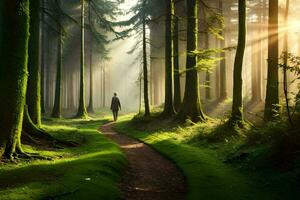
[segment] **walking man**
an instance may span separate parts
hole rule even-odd
[[[121,106],[119,98],[117,97],[117,93],[114,93],[114,96],[112,98],[111,105],[111,109],[113,113],[114,122],[115,121],[117,121],[118,115],[118,111],[121,110]]]

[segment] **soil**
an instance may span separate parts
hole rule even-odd
[[[180,170],[176,166],[176,165],[164,157],[147,145],[141,142],[119,133],[113,130],[113,123],[108,123],[100,128],[101,132],[107,137],[120,145],[128,160],[128,167],[124,173],[120,186],[123,195],[122,199],[131,200],[181,200],[185,199],[186,193],[184,177]]]

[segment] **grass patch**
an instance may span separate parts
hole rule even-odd
[[[224,162],[230,152],[235,152],[239,150],[247,140],[247,138],[243,131],[237,129],[230,133],[226,127],[222,127],[222,122],[218,121],[210,121],[206,124],[197,124],[193,126],[181,127],[175,124],[171,121],[153,118],[141,119],[136,118],[132,120],[133,115],[129,115],[121,118],[115,127],[117,131],[138,139],[148,144],[176,163],[183,172],[186,178],[188,186],[188,198],[193,200],[200,199],[268,199],[272,200],[277,199],[294,199],[300,196],[298,180],[296,174],[278,173],[271,170],[267,171],[261,171],[245,169],[239,165],[233,166]]]
[[[77,147],[60,149],[44,149],[28,146],[24,146],[24,150],[28,152],[37,152],[43,156],[52,157],[54,161],[35,161],[21,162],[17,164],[4,164],[0,165],[0,200],[9,199],[9,200],[18,199],[109,199],[118,199],[121,195],[116,183],[119,181],[119,175],[126,164],[125,157],[116,144],[109,141],[97,131],[98,127],[106,121],[98,119],[82,120],[58,120],[46,119],[43,128],[56,137],[63,140],[70,140],[75,141],[81,145]]]

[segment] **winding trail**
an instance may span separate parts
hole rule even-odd
[[[148,146],[141,142],[118,133],[113,130],[113,123],[108,123],[100,128],[101,132],[107,137],[120,145],[121,148],[127,157],[129,165],[123,176],[122,180],[120,184],[120,188],[123,194],[123,199],[130,200],[184,200],[186,192],[185,189],[184,177],[178,168],[170,161]]]

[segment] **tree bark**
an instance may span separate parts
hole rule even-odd
[[[243,93],[242,89],[243,85],[242,74],[243,61],[245,49],[246,41],[246,1],[244,0],[239,0],[238,4],[239,10],[239,22],[238,39],[238,43],[234,65],[233,92],[233,102],[232,107],[231,122],[234,124],[243,122]]]
[[[45,113],[46,112],[45,105],[45,66],[46,68],[45,59],[45,53],[46,47],[45,49],[46,43],[46,35],[45,26],[43,25],[40,27],[41,29],[41,33],[42,37],[41,42],[41,113]],[[45,15],[43,9],[41,12],[41,20],[42,24],[44,24],[45,19]],[[42,0],[42,7],[45,8],[45,4],[46,0]]]
[[[85,99],[85,54],[84,56],[85,52],[85,30],[84,25],[85,27],[85,0],[81,0],[81,46],[80,70],[80,86],[79,105],[77,115],[78,118],[87,118],[88,116],[86,108]]]
[[[62,49],[62,29],[60,24],[58,27],[57,46],[57,63],[56,68],[57,66],[56,75],[55,96],[54,100],[54,104],[51,116],[54,118],[61,118],[61,101],[62,97],[61,93],[62,87]],[[58,17],[60,22],[59,22],[61,25],[61,16]]]
[[[2,16],[0,20],[0,27],[3,27],[0,31],[0,58],[1,62],[0,67],[0,104],[1,108],[0,117],[0,145],[6,148],[2,156],[6,158],[12,159],[13,155],[16,151],[16,148],[21,148],[21,142],[20,140],[21,134],[26,92],[28,71],[27,70],[27,62],[29,34],[29,0],[0,0],[0,12]]]
[[[29,75],[27,87],[26,102],[28,106],[28,111],[33,123],[39,127],[41,124],[41,95],[40,84],[41,78],[40,80],[39,49],[40,21],[40,1],[30,0],[30,35],[29,42],[28,63],[28,67]]]
[[[145,112],[145,116],[149,116],[150,114],[149,96],[148,85],[148,73],[147,50],[146,33],[146,16],[144,13],[143,20],[143,69],[144,87],[144,100]],[[144,5],[145,7],[145,2],[147,1],[144,1]]]
[[[279,115],[279,94],[278,83],[279,79],[278,70],[278,49],[279,45],[278,38],[278,10],[279,12],[278,6],[279,0],[269,0],[269,21],[268,30],[269,34],[268,39],[268,70],[267,75],[268,73],[267,79],[266,98],[264,116],[264,121],[271,121],[277,119]]]
[[[94,113],[94,109],[93,100],[94,96],[93,91],[93,37],[91,29],[90,31],[90,92],[89,101],[88,112],[90,113]],[[89,23],[91,27],[92,25],[92,21],[90,0],[89,3]]]
[[[205,120],[205,117],[201,107],[199,87],[198,72],[196,68],[197,64],[197,57],[193,52],[197,50],[198,46],[198,12],[199,0],[188,0],[187,3],[187,49],[186,72],[186,80],[184,97],[182,107],[178,115],[179,119],[182,121],[189,119],[194,122],[203,121]]]
[[[178,17],[175,17],[174,20],[174,32],[173,36],[174,50],[174,108],[176,112],[179,112],[181,105],[181,92],[180,77],[179,58],[179,32],[178,25],[179,21]]]
[[[221,59],[220,64],[220,99],[223,100],[227,98],[228,97],[227,88],[227,78],[226,61],[226,53],[224,50],[221,54],[222,61]],[[223,30],[222,34],[224,38],[220,43],[221,43],[221,48],[225,48],[225,44],[226,36],[224,31]],[[223,13],[224,6],[223,5],[223,0],[219,0],[219,7],[222,13]]]
[[[165,32],[165,98],[163,115],[167,117],[173,116],[175,113],[173,102],[173,78],[174,60],[173,56],[174,56],[173,42],[174,22],[173,17],[174,19],[174,0],[166,0],[166,11]]]

